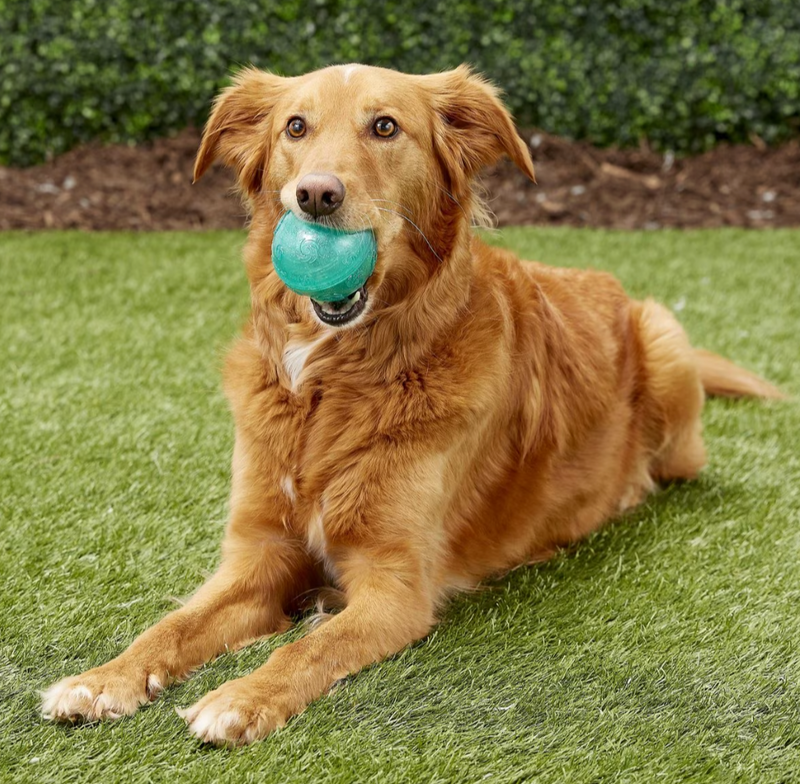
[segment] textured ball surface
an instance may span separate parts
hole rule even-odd
[[[373,272],[377,257],[377,244],[372,231],[347,232],[312,223],[299,219],[290,210],[281,218],[274,233],[272,245],[272,261],[277,274],[288,287],[297,293],[324,302],[334,302],[344,299],[361,287]]]

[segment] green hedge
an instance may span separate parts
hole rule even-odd
[[[334,62],[359,61],[415,72],[437,71],[468,61],[503,87],[519,123],[602,144],[632,145],[646,138],[657,147],[682,153],[707,149],[721,139],[744,141],[753,132],[771,144],[797,134],[800,121],[800,12],[797,0],[416,0],[408,2],[349,0],[0,0],[0,161],[27,166],[89,139],[139,141],[204,121],[212,97],[234,68],[249,63],[291,75]]]

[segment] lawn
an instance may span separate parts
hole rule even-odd
[[[175,711],[230,678],[248,673],[298,630],[223,656],[131,719],[95,726],[64,727],[43,722],[38,713],[38,689],[114,656],[215,568],[226,511],[233,427],[218,383],[221,356],[246,314],[249,296],[239,255],[243,234],[223,232],[204,234],[0,234],[0,576],[0,781],[61,782],[552,782],[800,782],[800,404],[711,401],[704,416],[711,463],[698,482],[667,488],[642,507],[545,565],[517,570],[482,591],[454,600],[433,635],[389,661],[352,677],[264,742],[233,751],[204,747],[191,738]],[[615,272],[635,296],[652,294],[676,310],[696,344],[727,354],[800,397],[800,232],[626,233],[580,230],[509,229],[489,239],[555,265],[597,266]]]

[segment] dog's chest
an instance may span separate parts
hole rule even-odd
[[[325,529],[324,516],[324,501],[322,497],[313,500],[298,497],[294,478],[289,474],[285,474],[280,481],[281,489],[292,509],[290,517],[291,523],[299,536],[305,540],[308,552],[324,565],[326,571],[331,577],[335,577],[335,568],[330,557],[328,536]]]
[[[286,344],[277,377],[254,352],[240,358],[243,372],[229,376],[226,387],[236,421],[238,437],[250,444],[245,451],[257,460],[265,493],[276,495],[276,514],[315,557],[330,567],[330,553],[349,536],[351,527],[363,521],[362,506],[372,492],[380,493],[380,478],[391,475],[399,454],[408,454],[411,443],[415,452],[437,447],[427,442],[441,440],[443,424],[453,415],[453,392],[442,388],[440,369],[434,365],[398,373],[394,378],[376,380],[374,369],[369,375],[358,357],[343,356],[340,362],[326,364],[326,373],[320,374],[314,340]],[[336,500],[326,508],[326,497]]]
[[[289,380],[291,392],[297,392],[303,380],[303,374],[310,356],[316,347],[326,339],[329,335],[323,335],[308,339],[296,339],[288,341],[284,348],[282,360],[285,373]]]

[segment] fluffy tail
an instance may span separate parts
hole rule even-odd
[[[714,396],[719,396],[736,398],[743,397],[755,397],[771,399],[786,399],[787,396],[776,387],[758,376],[740,367],[728,360],[711,352],[701,349],[694,349],[695,356],[702,384],[707,394]]]

